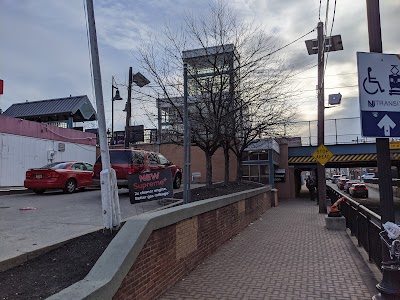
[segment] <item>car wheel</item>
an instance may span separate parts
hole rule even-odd
[[[69,179],[68,179],[65,185],[64,192],[67,193],[73,193],[76,189],[77,185],[75,180],[71,178]]]
[[[33,192],[37,194],[43,194],[45,191],[45,189],[33,189]]]
[[[175,189],[179,189],[181,185],[181,174],[176,174],[174,179],[173,186]]]

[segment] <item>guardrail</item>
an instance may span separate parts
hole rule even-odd
[[[345,200],[339,206],[340,211],[346,219],[346,227],[350,229],[351,235],[356,237],[358,242],[358,246],[363,247],[368,254],[368,258],[370,262],[374,262],[381,271],[382,253],[382,245],[379,234],[381,230],[381,217],[377,214],[366,207],[348,197],[344,194],[336,190],[329,186],[326,186],[327,195],[330,199],[332,204],[336,202],[336,201],[344,196]]]
[[[365,183],[378,184],[378,180],[380,180],[376,177],[368,179],[366,179],[363,180]],[[400,179],[394,179],[393,177],[392,182],[392,186],[399,186],[400,184]]]

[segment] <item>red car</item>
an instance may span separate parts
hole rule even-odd
[[[40,168],[35,168],[29,169],[26,173],[26,178],[24,182],[24,187],[31,189],[37,194],[41,194],[50,189],[62,189],[66,193],[72,193],[77,189],[83,189],[92,186],[93,165],[85,162],[68,161],[70,162],[55,162]]]
[[[357,180],[349,180],[351,181],[347,181],[344,186],[344,192],[349,193],[349,188],[354,184],[356,184],[360,182]]]
[[[178,189],[181,185],[182,177],[182,169],[169,161],[165,157],[159,153],[149,151],[134,149],[109,149],[111,167],[116,171],[117,181],[118,188],[128,188],[128,175],[141,173],[146,171],[150,171],[168,168],[171,170],[171,174],[173,181],[173,187]],[[100,173],[102,169],[101,156],[99,156],[94,165],[93,174],[93,185],[100,186]]]

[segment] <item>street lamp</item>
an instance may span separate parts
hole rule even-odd
[[[113,145],[115,144],[114,139],[114,101],[117,100],[122,100],[122,98],[120,95],[118,88],[115,86],[114,85],[114,78],[112,75],[112,95],[111,93],[112,99],[112,118],[111,135],[111,145]],[[116,89],[115,96],[114,95],[114,89]]]
[[[141,88],[142,87],[150,83],[150,81],[143,75],[139,72],[135,74],[132,73],[132,67],[129,68],[128,90],[128,94],[126,106],[124,112],[126,109],[126,116],[125,137],[125,148],[129,148],[129,138],[128,134],[130,125],[131,113],[131,101],[132,83],[134,83]]]

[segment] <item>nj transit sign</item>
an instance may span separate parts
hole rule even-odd
[[[358,52],[357,57],[359,94],[362,135],[366,137],[400,137],[400,60],[399,55],[392,54],[368,53]]]

